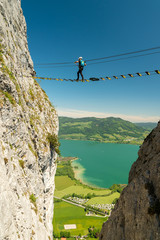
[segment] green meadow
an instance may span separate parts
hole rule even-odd
[[[56,176],[55,179],[55,184],[57,193],[63,191],[69,187],[74,185],[75,184],[73,179],[72,181],[68,176]],[[55,196],[59,197],[56,195],[55,195]]]
[[[62,201],[60,202],[55,202],[54,207],[54,215],[53,222],[54,234],[59,235],[61,231],[65,231],[64,226],[66,224],[76,224],[77,228],[77,229],[72,230],[68,230],[71,234],[71,236],[78,235],[81,233],[82,235],[86,235],[88,233],[88,229],[90,226],[94,226],[98,229],[101,229],[103,222],[107,221],[107,217],[89,217],[84,214],[86,214],[83,208],[78,207],[68,203]]]
[[[71,180],[68,176],[56,176],[55,179],[55,194],[53,194],[57,197],[62,198],[66,195],[72,194],[75,193],[79,195],[87,195],[89,193],[94,194],[99,196],[103,196],[107,195],[111,193],[111,190],[107,189],[105,189],[91,188],[85,185],[77,185],[75,180]]]
[[[61,199],[68,195],[77,194],[81,198],[85,198],[86,195],[89,194],[91,195],[91,199],[86,203],[86,206],[94,204],[110,204],[115,200],[113,199],[119,198],[120,194],[116,189],[117,185],[112,188],[114,189],[97,188],[88,186],[80,182],[74,178],[74,173],[71,164],[70,160],[63,159],[63,160],[58,162],[57,171],[55,179],[55,191],[54,196]],[[76,206],[71,203],[67,203],[62,200],[55,199],[54,204],[54,213],[53,224],[54,234],[55,238],[60,237],[60,232],[70,232],[71,237],[78,236],[79,234],[84,235],[88,235],[88,228],[93,226],[97,229],[101,229],[102,225],[107,219],[107,217],[97,216],[86,216],[86,212],[85,212],[84,208]],[[65,230],[64,227],[65,224],[76,224],[76,229],[69,230]]]
[[[111,196],[107,196],[105,197],[106,196],[100,197],[95,197],[91,199],[87,202],[87,205],[98,204],[103,204],[107,203],[108,204],[112,204],[112,203],[115,198],[119,198],[120,197],[120,193],[116,192],[110,195]]]

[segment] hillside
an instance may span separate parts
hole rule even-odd
[[[122,120],[124,119],[110,117],[108,118],[92,118],[94,117],[88,118],[77,118],[77,119],[65,117],[59,117],[59,122],[60,126],[59,137],[61,139],[84,140],[98,141],[103,142],[122,143],[141,144],[149,132],[150,131],[146,129],[136,125],[128,121]]]
[[[157,126],[157,123],[151,122],[142,123],[144,122],[140,123],[135,123],[136,125],[144,128],[151,131],[151,130]]]

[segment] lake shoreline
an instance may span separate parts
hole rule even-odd
[[[62,156],[73,156],[72,160],[77,159],[73,157],[79,158],[76,160],[71,162],[73,169],[73,177],[78,181],[91,187],[102,188],[110,188],[114,184],[128,184],[128,174],[133,163],[137,158],[137,154],[139,149],[138,146],[132,145],[123,144],[103,143],[88,141],[61,140]]]
[[[74,176],[76,180],[78,180],[81,184],[92,188],[101,189],[107,189],[109,188],[104,188],[90,183],[85,180],[84,181],[83,175],[86,169],[79,163],[76,163],[77,160],[80,160],[78,158],[76,159],[72,159],[71,162],[71,166],[74,173]],[[76,168],[77,167],[79,168]]]
[[[83,177],[82,176],[84,172],[86,169],[82,167],[82,165],[76,163],[76,162],[78,159],[75,160],[74,158],[72,161],[71,159],[71,164],[74,174],[75,179],[81,181],[79,182],[83,183]]]
[[[144,140],[141,142],[134,143],[130,142],[125,142],[127,141],[121,142],[117,141],[113,142],[115,141],[103,141],[93,140],[87,139],[89,140],[85,139],[77,139],[63,138],[59,137],[59,140],[64,140],[79,141],[86,141],[98,143],[102,143],[113,144],[132,145],[141,146]]]

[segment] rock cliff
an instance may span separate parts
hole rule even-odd
[[[20,0],[0,0],[0,240],[45,240],[52,239],[53,196],[54,188],[54,177],[56,169],[55,161],[57,156],[58,148],[57,134],[58,130],[58,120],[56,112],[45,93],[34,79],[34,72],[33,65],[28,48],[26,29],[26,25],[21,6]]]
[[[140,149],[138,154],[139,156],[136,162],[132,165],[129,176],[129,182],[128,186],[124,189],[119,200],[114,209],[108,221],[103,225],[102,230],[100,235],[100,239],[105,240],[160,240],[160,121],[157,127],[148,135]]]

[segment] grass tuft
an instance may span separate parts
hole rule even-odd
[[[36,198],[34,194],[31,194],[30,196],[30,200],[34,205],[36,202]]]
[[[19,164],[22,169],[24,169],[24,165],[25,167],[24,162],[23,160],[19,160]]]
[[[8,99],[11,104],[15,106],[16,104],[16,102],[14,98],[10,93],[2,91],[3,90],[0,90],[1,94],[2,92],[4,96]]]
[[[36,198],[34,194],[31,194],[29,199],[30,199],[31,202],[34,206],[33,210],[34,210],[37,215],[38,211],[36,202]]]

